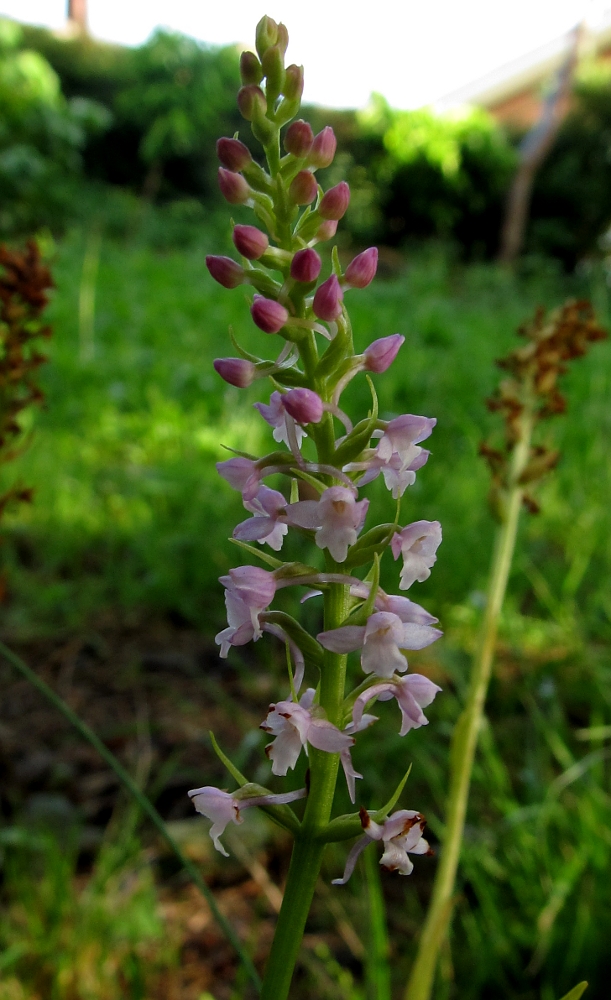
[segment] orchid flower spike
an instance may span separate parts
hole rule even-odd
[[[192,800],[196,811],[213,821],[209,832],[215,848],[226,857],[230,856],[219,840],[229,822],[237,824],[242,824],[241,810],[251,806],[276,805],[286,804],[306,797],[306,788],[282,794],[269,794],[249,796],[245,796],[242,789],[232,794],[212,786],[205,786],[188,791],[188,795]]]
[[[383,842],[384,852],[379,865],[390,871],[396,871],[404,875],[410,875],[413,869],[413,864],[407,854],[430,855],[434,853],[422,835],[426,822],[423,815],[413,810],[399,810],[394,813],[381,825],[373,821],[365,809],[360,810],[361,823],[366,833],[355,843],[348,855],[343,877],[333,880],[332,884],[337,885],[346,884],[353,872],[358,858],[364,849],[374,840]]]

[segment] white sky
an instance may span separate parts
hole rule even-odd
[[[363,107],[373,90],[382,93],[394,107],[416,107],[430,103],[568,32],[582,18],[596,24],[611,7],[611,0],[394,0],[349,0],[261,0],[261,6],[245,0],[88,0],[90,30],[96,38],[133,45],[143,42],[157,26],[165,26],[214,44],[240,42],[254,48],[254,24],[264,12],[287,25],[291,38],[287,59],[306,66],[305,101],[338,107]],[[66,0],[0,0],[0,13],[16,19],[60,29],[65,22]]]

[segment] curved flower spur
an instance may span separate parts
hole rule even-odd
[[[288,649],[289,681],[285,698],[271,705],[260,727],[272,737],[266,748],[273,775],[285,776],[303,751],[309,758],[308,793],[301,821],[289,804],[305,796],[305,791],[275,794],[263,788],[246,794],[247,780],[218,752],[242,788],[233,794],[206,786],[189,792],[197,809],[212,821],[211,835],[218,850],[225,851],[218,838],[228,823],[241,821],[240,811],[256,804],[295,835],[295,843],[282,906],[263,982],[263,1000],[286,998],[326,843],[364,835],[348,854],[344,883],[365,844],[377,839],[385,844],[381,864],[408,875],[413,866],[407,855],[427,853],[423,815],[413,810],[393,810],[404,782],[385,810],[332,819],[338,769],[341,762],[353,803],[357,796],[352,750],[358,755],[358,733],[379,721],[365,710],[371,703],[395,698],[402,714],[401,736],[428,723],[423,711],[441,689],[426,677],[408,670],[406,651],[423,649],[440,637],[435,618],[406,596],[387,594],[379,586],[380,562],[387,550],[404,561],[399,586],[402,591],[429,577],[441,539],[440,523],[421,520],[402,526],[399,522],[401,499],[431,453],[420,445],[434,431],[435,418],[406,414],[382,421],[370,375],[382,374],[393,364],[406,339],[399,332],[375,339],[361,355],[355,353],[346,299],[371,284],[377,269],[377,249],[367,248],[343,268],[335,247],[327,264],[317,248],[332,239],[350,201],[350,186],[343,180],[325,192],[317,181],[317,171],[333,162],[337,139],[329,126],[315,136],[308,123],[298,118],[304,69],[284,63],[289,34],[284,26],[265,16],[256,28],[256,52],[243,52],[238,106],[265,154],[261,164],[237,136],[218,140],[220,190],[229,204],[251,207],[254,223],[233,226],[233,243],[241,259],[208,256],[210,276],[226,289],[253,288],[249,320],[261,331],[262,348],[280,340],[271,360],[246,352],[231,337],[238,357],[216,359],[214,369],[227,383],[242,388],[271,375],[272,393],[254,406],[274,437],[268,454],[260,457],[240,453],[216,465],[221,477],[240,494],[248,516],[235,527],[233,540],[263,566],[239,565],[223,577],[229,625],[215,636],[223,658],[235,647],[273,635]],[[325,623],[318,635],[310,635],[296,619],[272,607],[279,589],[289,586],[308,587],[306,595],[323,594]],[[398,510],[393,523],[376,523],[361,490],[381,474]],[[342,394],[353,378],[364,375],[370,380],[371,410],[352,419],[340,406]],[[281,561],[284,540],[299,533],[320,556],[317,566]],[[355,690],[346,690],[348,654],[359,651],[362,674]],[[307,498],[300,498],[300,485],[309,487]]]

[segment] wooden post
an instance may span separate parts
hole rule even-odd
[[[521,251],[528,217],[534,180],[537,172],[553,145],[568,106],[571,85],[578,56],[579,45],[582,35],[582,24],[573,29],[568,55],[558,72],[555,85],[543,105],[539,119],[523,139],[519,149],[519,162],[508,195],[498,257],[501,263],[512,265]]]

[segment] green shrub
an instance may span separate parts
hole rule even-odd
[[[48,62],[38,52],[20,48],[21,37],[19,27],[12,22],[0,21],[0,232],[5,234],[22,233],[45,224],[53,224],[70,211],[74,183],[80,175],[82,165],[81,152],[89,135],[103,130],[109,124],[109,114],[101,105],[81,97],[69,101],[62,95],[58,77]]]

